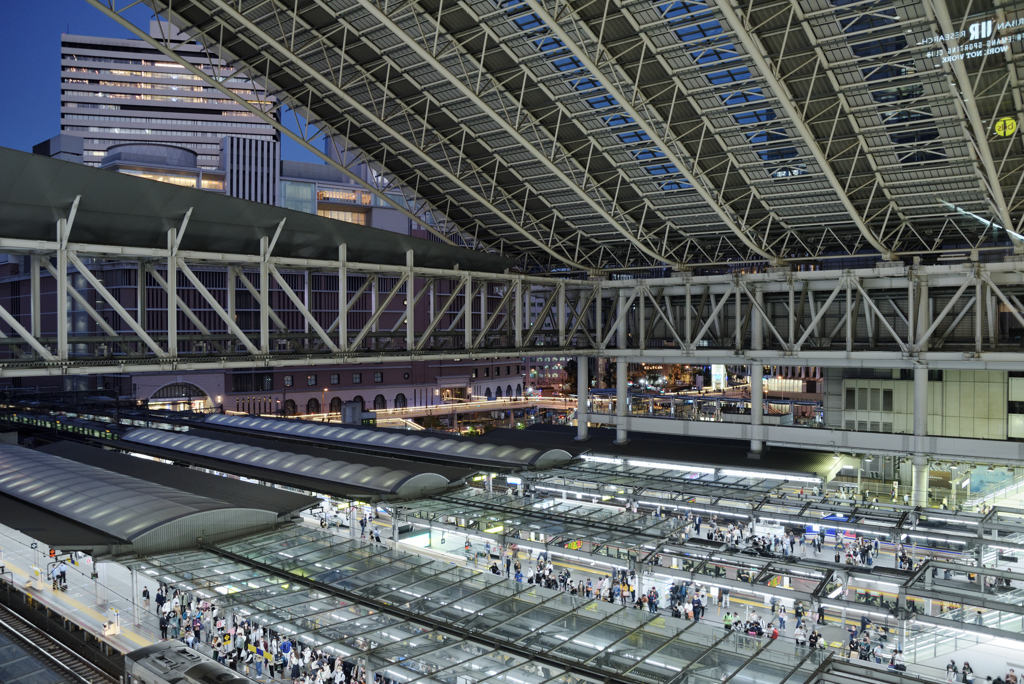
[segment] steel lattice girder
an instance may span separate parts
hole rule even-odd
[[[113,366],[126,370],[146,370],[361,363],[429,357],[458,358],[565,353],[676,363],[759,363],[791,365],[909,367],[924,363],[936,368],[1013,369],[1024,361],[1019,342],[1024,325],[1024,268],[1018,260],[984,264],[965,260],[957,264],[906,267],[898,264],[846,271],[785,271],[712,276],[683,276],[644,280],[557,280],[546,277],[418,267],[411,249],[404,266],[351,262],[340,244],[337,259],[273,256],[269,238],[263,238],[259,254],[233,254],[180,250],[172,229],[166,248],[0,238],[3,252],[32,255],[34,263],[58,257],[47,270],[59,286],[77,269],[108,307],[106,318],[88,305],[89,298],[75,298],[95,323],[88,334],[75,330],[75,345],[69,345],[69,324],[43,331],[34,312],[31,330],[0,306],[11,333],[0,341],[9,356],[0,361],[0,374],[105,373]],[[164,332],[144,326],[131,300],[123,301],[94,274],[88,258],[99,259],[105,269],[180,271],[197,288],[205,314],[201,317],[176,296],[165,305],[168,313],[181,310],[187,318]],[[247,294],[256,324],[242,328],[231,313],[236,300],[203,284],[202,271],[220,273]],[[166,300],[175,276],[154,278]],[[41,311],[41,289],[34,287],[29,301],[33,312]],[[294,293],[307,287],[318,296],[309,305]],[[282,293],[272,299],[268,287]]]
[[[1011,243],[1004,230],[1022,218],[1020,141],[994,135],[993,118],[1019,112],[1019,42],[1011,41],[1006,52],[952,66],[936,58],[927,42],[950,20],[1016,19],[1017,7],[953,5],[937,13],[932,0],[875,0],[853,3],[800,0],[749,3],[643,0],[596,3],[526,0],[477,2],[340,0],[312,2],[198,0],[174,4],[172,20],[255,75],[318,125],[386,168],[468,234],[511,253],[585,269],[799,258],[881,251],[886,255]]]

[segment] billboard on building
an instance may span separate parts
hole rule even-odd
[[[712,390],[722,390],[726,389],[727,383],[727,379],[726,366],[721,364],[711,364],[711,378]]]

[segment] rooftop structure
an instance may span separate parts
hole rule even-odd
[[[237,416],[211,415],[205,422],[216,427],[226,427],[242,431],[255,431],[260,433],[310,442],[343,446],[356,450],[368,450],[421,459],[442,460],[465,465],[477,465],[502,469],[545,468],[571,461],[572,455],[561,449],[520,448],[501,444],[440,438],[432,435],[426,436],[399,431],[393,432],[326,425],[312,422],[301,422]]]
[[[177,488],[46,453],[12,445],[0,445],[0,505],[6,512],[6,518],[16,527],[27,527],[41,540],[65,551],[81,550],[99,556],[181,549],[194,546],[199,538],[219,539],[272,528],[279,523],[279,512],[257,506],[242,507],[225,500],[192,493],[187,485]]]

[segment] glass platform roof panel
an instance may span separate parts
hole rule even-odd
[[[565,666],[579,666],[597,673],[616,673],[630,682],[668,684],[692,662],[710,650],[714,656],[702,658],[731,673],[737,671],[754,655],[748,667],[780,672],[765,681],[779,681],[798,665],[776,653],[775,646],[747,652],[738,638],[722,639],[722,630],[583,598],[512,581],[470,568],[460,568],[403,552],[383,551],[359,540],[343,540],[317,529],[292,527],[226,546],[223,553],[211,550],[180,556],[166,554],[139,562],[140,570],[176,584],[183,580],[217,596],[221,610],[238,612],[284,633],[343,655],[364,657],[373,669],[387,668],[397,681],[452,681],[452,677],[506,682],[500,673],[516,669],[525,682],[542,682],[565,676]],[[312,571],[335,565],[347,569],[357,562],[361,565],[349,578],[364,578],[355,593],[329,581],[312,588],[299,577],[315,579]],[[248,562],[230,554],[240,551],[269,565],[282,547],[298,551],[291,569],[248,568],[253,572],[241,575]],[[369,577],[379,577],[375,590],[360,595]],[[540,660],[533,663],[504,649],[527,653]],[[401,615],[387,613],[392,606],[401,608]]]

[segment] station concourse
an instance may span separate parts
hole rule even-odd
[[[700,684],[1019,683],[1024,625],[1024,141],[1024,4],[1002,0],[642,0],[176,1],[73,0],[106,23],[110,36],[60,35],[60,89],[30,89],[14,107],[59,113],[59,128],[30,142],[0,143],[0,682],[290,682],[294,684]],[[42,45],[24,54],[45,64]]]

